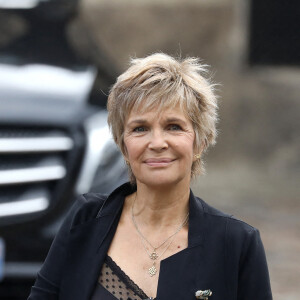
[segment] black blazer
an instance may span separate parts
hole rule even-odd
[[[211,207],[202,200],[194,196],[191,191],[189,206],[190,206],[188,244],[187,248],[161,261],[157,295],[157,300],[184,300],[195,299],[195,291],[210,289],[213,293],[209,300],[272,300],[267,264],[263,247],[258,230],[245,223],[219,211]],[[102,265],[115,232],[121,213],[125,196],[135,191],[129,184],[124,184],[107,197],[97,194],[90,193],[79,197],[67,217],[53,243],[43,266],[32,289],[29,300],[89,300],[95,288]]]

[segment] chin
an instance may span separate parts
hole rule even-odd
[[[173,178],[170,176],[164,176],[154,175],[152,176],[140,178],[137,178],[137,183],[140,183],[149,187],[155,188],[159,188],[170,187],[175,185],[186,179],[185,178],[181,178],[175,177],[177,178]]]

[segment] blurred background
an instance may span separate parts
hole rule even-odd
[[[117,75],[127,68],[129,57],[142,57],[158,51],[181,57],[196,56],[209,65],[215,82],[219,83],[220,109],[218,144],[206,154],[206,174],[193,181],[193,192],[210,204],[247,222],[260,230],[268,260],[274,299],[299,300],[300,254],[299,148],[300,38],[300,1],[266,0],[142,0],[51,0],[0,0],[0,279],[0,299],[25,299],[35,273],[39,269],[57,229],[76,195],[90,191],[107,193],[127,178],[124,164],[110,137],[106,123],[105,105],[107,92]]]

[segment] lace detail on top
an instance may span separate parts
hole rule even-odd
[[[143,290],[138,287],[138,285],[133,282],[124,272],[112,259],[111,257],[107,255],[100,274],[98,282],[108,291],[115,297],[120,300],[133,300],[150,299],[154,299],[148,297]]]

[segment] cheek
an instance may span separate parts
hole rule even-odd
[[[186,155],[190,156],[189,157],[189,159],[192,163],[194,161],[195,147],[195,141],[194,136],[193,136],[189,138],[186,145]]]
[[[194,152],[195,144],[195,135],[196,134],[192,133],[188,135],[187,134],[185,142],[186,146],[186,150],[190,152]]]
[[[193,159],[194,151],[194,143],[193,139],[189,138],[187,138],[185,139],[179,143],[175,143],[174,146],[178,154],[179,154],[188,161]]]
[[[129,160],[133,155],[133,150],[130,143],[127,143],[126,145],[125,143],[126,155]]]
[[[124,154],[127,159],[131,156],[131,148],[132,148],[131,146],[130,139],[126,138],[125,137],[123,142],[124,148]]]
[[[137,158],[139,155],[141,151],[139,146],[137,142],[130,138],[126,138],[128,139],[124,139],[124,144],[126,151],[126,157],[131,160]]]

